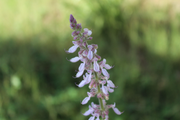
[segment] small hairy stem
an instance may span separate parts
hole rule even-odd
[[[102,112],[104,109],[103,102],[102,98],[98,98],[99,100],[99,102],[101,110]],[[97,84],[99,94],[101,92],[100,85],[101,84]],[[98,77],[96,72],[95,71],[96,81],[98,81]],[[103,119],[103,118],[102,117],[102,119]]]
[[[101,111],[105,110],[104,109],[102,98],[97,98],[99,99],[99,103],[101,107]],[[98,92],[100,89],[100,85],[98,85]]]

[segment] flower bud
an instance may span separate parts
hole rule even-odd
[[[71,29],[75,30],[75,27],[76,25],[72,23],[70,25]]]
[[[77,40],[78,38],[78,36],[76,36],[75,35],[74,40]]]
[[[73,21],[74,24],[77,24],[77,22],[75,18]]]
[[[76,31],[73,31],[71,35],[74,37],[75,35],[76,37]]]
[[[74,18],[72,14],[70,16],[69,22],[70,21],[71,24],[74,20]]]
[[[87,40],[92,40],[92,37],[88,37]]]
[[[81,30],[82,26],[81,28],[81,24],[77,24],[76,26],[76,30],[77,29]]]

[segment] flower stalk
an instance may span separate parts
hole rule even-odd
[[[87,84],[89,84],[90,92],[87,92],[88,97],[85,97],[81,103],[82,105],[87,104],[91,97],[93,97],[97,96],[99,100],[99,104],[95,104],[92,102],[89,106],[89,110],[88,110],[83,114],[84,116],[93,115],[88,119],[91,120],[100,120],[101,117],[102,119],[103,120],[107,120],[109,119],[108,112],[109,114],[109,109],[112,108],[116,114],[120,115],[124,112],[120,112],[115,106],[115,103],[110,105],[106,105],[106,100],[110,99],[109,98],[109,93],[115,92],[114,91],[115,86],[114,84],[110,79],[109,81],[110,76],[108,72],[106,71],[112,68],[113,67],[107,64],[106,63],[106,59],[101,60],[100,62],[101,58],[97,53],[97,51],[98,45],[94,44],[88,45],[88,41],[93,39],[91,38],[92,31],[86,28],[82,32],[82,28],[81,24],[77,24],[77,22],[75,18],[71,15],[70,16],[70,26],[72,30],[75,30],[72,32],[72,36],[74,40],[72,42],[74,45],[67,50],[67,53],[74,53],[79,47],[80,51],[78,52],[78,56],[75,57],[70,59],[71,60],[69,61],[74,63],[80,61],[82,62],[79,67],[76,76],[77,79],[83,75],[83,79],[77,86],[81,88],[82,87]],[[82,74],[86,71],[84,75]]]

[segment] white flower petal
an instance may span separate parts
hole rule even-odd
[[[106,69],[102,69],[102,71],[103,75],[109,78],[109,74]]]
[[[78,46],[79,45],[75,45],[70,48],[68,48],[70,49],[66,52],[73,53],[77,50]]]
[[[116,114],[121,115],[123,113],[121,112],[116,108],[112,108]]]
[[[87,56],[89,60],[92,60],[93,56],[93,53],[90,49]]]
[[[111,69],[112,67],[108,64],[106,64],[103,66],[107,69]]]
[[[90,30],[88,30],[88,33],[87,33],[89,37],[92,33],[92,31]]]
[[[96,120],[100,120],[99,117],[99,116],[98,114]]]
[[[70,61],[74,63],[75,62],[79,61],[81,59],[78,57],[73,57],[75,58],[71,58]]]
[[[108,93],[105,86],[103,85],[102,84],[102,89],[103,93],[107,95]]]
[[[94,51],[95,55],[97,52],[96,48]]]
[[[115,88],[115,87],[114,83],[110,80],[108,80],[107,83],[110,87]]]
[[[84,62],[82,63],[81,63],[79,67],[79,71],[83,71],[85,67],[85,62]]]
[[[107,114],[105,117],[105,120],[109,120],[107,119],[109,118]]]
[[[86,84],[90,83],[92,75],[91,74],[93,73],[90,72],[86,80]]]
[[[91,116],[88,120],[94,120],[95,118],[95,116]]]
[[[82,115],[87,116],[89,115],[94,111],[93,108],[91,108]]]
[[[103,59],[102,64],[103,68],[106,63],[106,59]]]
[[[88,33],[88,28],[84,28],[85,33],[87,31]]]
[[[78,86],[79,87],[84,87],[82,86],[86,85],[86,80],[82,80]]]
[[[110,93],[114,92],[114,89],[109,88],[108,90]]]
[[[77,78],[81,76],[83,74],[84,70],[80,71],[76,74],[76,76]]]
[[[85,97],[81,103],[82,104],[84,105],[85,104],[90,100],[90,97],[86,97],[86,99]]]
[[[94,61],[94,71],[99,72],[100,68],[99,70],[99,63],[98,65],[97,61]]]

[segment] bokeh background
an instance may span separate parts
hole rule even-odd
[[[93,33],[93,40],[89,43],[98,44],[98,54],[107,59],[107,63],[116,66],[109,71],[111,80],[118,86],[114,93],[110,94],[109,104],[116,102],[117,108],[125,113],[119,116],[110,109],[110,120],[180,120],[180,25],[180,0],[0,0],[0,120],[86,120],[90,117],[83,116],[82,113],[88,109],[88,105],[81,105],[80,101],[87,97],[88,85],[83,88],[79,88],[74,84],[80,82],[83,78],[73,79],[80,63],[71,63],[67,60],[77,55],[77,52],[73,54],[68,54],[64,51],[68,49],[72,46],[71,30],[69,26],[69,15],[72,14],[83,27],[91,29]],[[99,102],[95,98],[90,101]]]

